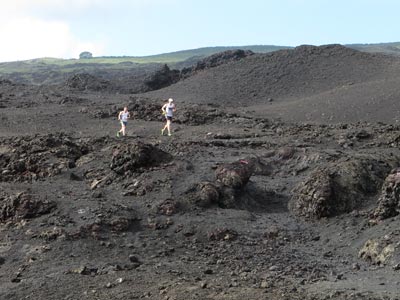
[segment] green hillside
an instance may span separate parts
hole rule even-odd
[[[345,46],[361,51],[368,52],[382,53],[400,55],[400,42],[395,42],[391,43],[387,43],[367,44],[350,44]]]
[[[243,46],[221,47],[207,47],[195,49],[179,51],[162,54],[142,57],[132,57],[131,59],[137,60],[137,62],[147,62],[170,63],[175,63],[184,61],[193,57],[204,57],[212,55],[221,52],[229,50],[235,50],[239,49],[246,50],[250,50],[257,53],[264,53],[291,48],[283,46],[259,45],[252,45],[250,46]]]
[[[246,50],[250,50],[257,53],[265,53],[279,50],[292,48],[293,47],[266,45],[252,45],[248,46],[209,47],[173,52],[147,56],[107,56],[95,57],[88,59],[68,59],[46,58],[39,58],[30,60],[13,62],[0,63],[0,73],[20,72],[31,71],[33,67],[38,70],[52,66],[57,66],[70,68],[75,68],[84,67],[89,64],[98,64],[103,66],[120,64],[123,69],[123,65],[130,66],[133,64],[163,63],[171,64],[180,63],[192,58],[202,58],[222,51],[239,49]],[[380,52],[396,54],[400,54],[400,42],[392,43],[364,44],[347,44],[348,47],[362,51],[371,52]]]
[[[13,62],[0,63],[0,73],[27,72],[43,69],[47,69],[52,66],[58,69],[57,67],[67,67],[67,72],[77,68],[85,68],[90,65],[97,64],[101,67],[105,67],[119,64],[118,68],[130,67],[134,64],[164,63],[172,65],[177,63],[181,63],[192,58],[199,59],[222,51],[239,49],[246,50],[250,50],[257,53],[263,53],[292,48],[285,46],[261,45],[251,45],[249,46],[208,47],[173,52],[147,56],[107,56],[95,57],[88,59],[68,59],[46,58],[39,58],[30,60]],[[380,52],[394,54],[400,54],[400,42],[392,43],[366,44],[347,44],[348,47],[362,51],[371,52]]]
[[[293,47],[265,45],[251,45],[249,46],[207,47],[173,52],[147,56],[109,56],[95,57],[87,59],[68,59],[46,58],[39,58],[30,60],[0,63],[0,78],[6,78],[16,82],[37,84],[50,83],[59,83],[64,81],[70,75],[82,72],[86,72],[96,74],[110,72],[119,72],[143,74],[158,67],[157,64],[167,64],[172,68],[178,69],[190,66],[194,64],[199,60],[203,58],[223,51],[240,49],[245,50],[250,50],[256,53],[265,53],[285,49],[289,49]],[[400,42],[392,43],[366,44],[350,44],[345,46],[361,51],[370,52],[378,52],[395,55],[400,55]]]
[[[181,62],[194,57],[205,57],[222,51],[239,49],[248,50],[259,53],[265,53],[282,49],[286,49],[291,47],[263,45],[255,45],[253,46],[244,46],[222,47],[207,47],[195,49],[179,51],[155,55],[145,56],[107,56],[95,57],[88,59],[68,59],[46,58],[41,58],[24,61],[16,62],[0,63],[0,72],[4,70],[11,71],[14,69],[20,71],[35,66],[57,65],[60,66],[72,66],[90,64],[110,64],[133,63],[165,63],[169,64]]]
[[[0,77],[8,78],[15,82],[36,84],[51,83],[60,83],[67,77],[73,74],[81,72],[95,73],[102,72],[143,72],[143,70],[153,70],[155,64],[167,64],[172,68],[182,68],[193,64],[200,59],[219,52],[238,49],[247,50],[252,50],[253,52],[264,53],[284,49],[290,47],[254,45],[254,46],[222,47],[208,47],[196,49],[179,51],[149,56],[122,56],[118,57],[110,56],[95,57],[86,59],[68,59],[46,58],[39,58],[30,60],[0,63]]]

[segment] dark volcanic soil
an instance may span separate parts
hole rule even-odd
[[[389,57],[360,53],[337,46],[307,47],[265,55],[253,55],[208,69],[198,70],[190,77],[165,89],[141,95],[111,93],[107,90],[73,89],[66,87],[19,85],[0,80],[0,299],[350,299],[399,299],[400,269],[400,171],[400,126],[391,118],[396,95],[397,61]],[[160,112],[162,99],[174,96],[177,108],[172,137],[160,136],[163,118]],[[134,117],[128,124],[128,137],[116,138],[116,113],[127,104]],[[360,95],[360,91],[378,90],[382,95],[373,94],[380,106],[365,117],[369,107]],[[296,109],[304,102],[315,104],[302,119]],[[329,95],[331,105],[327,108],[320,95]],[[314,117],[324,114],[328,108],[334,117]],[[340,95],[353,101],[344,106]]]
[[[165,89],[153,92],[154,96],[161,97],[166,94],[178,98],[187,103],[210,103],[231,107],[236,111],[249,112],[258,116],[275,118],[279,117],[286,121],[317,122],[323,122],[327,123],[367,121],[371,120],[386,122],[398,122],[400,118],[400,113],[397,103],[400,96],[400,59],[396,57],[361,52],[338,45],[328,45],[319,47],[309,46],[301,46],[291,50],[282,50],[266,54],[257,54],[201,72],[187,79]]]

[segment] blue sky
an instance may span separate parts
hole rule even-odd
[[[140,56],[201,47],[214,46],[262,45],[280,45],[295,46],[303,44],[319,45],[333,43],[372,43],[400,41],[400,28],[397,17],[400,10],[400,1],[390,0],[263,0],[231,1],[223,0],[59,0],[1,0],[0,21],[0,38],[2,46],[0,53],[0,61],[20,60],[41,57],[75,58],[83,51],[91,51],[94,56],[109,55],[123,55]]]

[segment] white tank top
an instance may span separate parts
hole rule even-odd
[[[128,118],[129,112],[125,112],[127,113],[122,113],[121,116],[121,121],[126,122],[127,122]]]
[[[173,117],[173,109],[175,108],[174,104],[170,103],[172,104],[168,103],[166,107],[166,116],[171,117]]]

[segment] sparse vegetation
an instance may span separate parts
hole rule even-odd
[[[256,53],[263,53],[292,48],[284,46],[258,45],[250,46],[216,47],[208,47],[147,56],[110,56],[92,57],[90,52],[82,52],[79,59],[62,59],[46,57],[23,61],[10,62],[0,63],[0,77],[23,83],[30,83],[34,84],[51,83],[57,82],[70,74],[85,72],[89,73],[98,71],[99,69],[107,71],[115,69],[122,70],[131,70],[139,67],[146,68],[147,64],[166,64],[173,69],[187,67],[206,57],[223,51],[239,49],[246,50],[250,50]],[[366,52],[382,52],[396,55],[400,55],[400,42],[394,43],[366,44],[352,44],[347,46],[354,49]],[[41,73],[40,81],[34,74]]]
[[[58,83],[70,74],[86,72],[91,73],[96,72],[100,69],[106,71],[117,69],[123,71],[141,68],[153,69],[155,64],[166,64],[173,69],[181,67],[177,65],[187,61],[187,65],[194,64],[199,60],[213,54],[228,50],[238,49],[249,50],[260,53],[264,53],[283,49],[289,47],[271,46],[240,46],[236,47],[211,47],[180,51],[156,55],[138,57],[130,56],[124,56],[116,57],[112,56],[94,57],[90,58],[86,52],[82,52],[79,59],[40,58],[24,61],[10,62],[0,63],[0,76],[7,78],[17,82],[34,84],[53,83]],[[36,74],[41,73],[41,80]]]
[[[400,55],[400,42],[396,42],[392,43],[388,43],[368,44],[351,44],[347,46],[349,47],[360,51],[369,52],[378,52],[382,53]]]
[[[92,53],[88,52],[81,52],[79,60],[75,59],[40,58],[25,61],[15,62],[0,63],[0,74],[8,66],[17,64],[38,65],[51,65],[64,66],[69,65],[90,63],[103,64],[118,64],[126,62],[137,63],[165,63],[170,64],[184,61],[193,57],[202,58],[222,51],[239,49],[246,50],[250,50],[257,53],[265,53],[289,48],[291,47],[279,46],[268,46],[256,45],[254,46],[217,47],[209,47],[187,50],[173,52],[155,55],[145,56],[111,56],[89,57]]]

